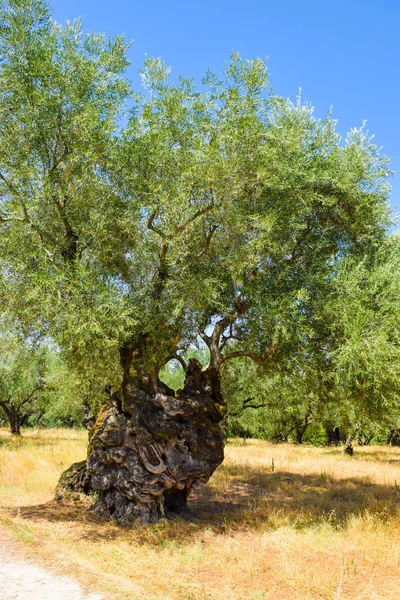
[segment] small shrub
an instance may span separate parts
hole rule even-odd
[[[307,429],[303,437],[303,443],[310,444],[316,446],[323,446],[327,444],[327,436],[325,430],[321,424],[314,425],[310,425]]]

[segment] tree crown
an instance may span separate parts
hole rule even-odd
[[[209,72],[200,91],[188,78],[171,84],[168,69],[160,59],[147,59],[142,73],[144,93],[133,95],[124,77],[126,44],[121,36],[111,41],[100,35],[83,35],[79,21],[62,27],[53,22],[47,5],[40,0],[10,0],[1,4],[0,37],[0,119],[0,223],[1,275],[7,301],[26,323],[49,333],[77,360],[84,359],[85,367],[116,364],[116,350],[128,341],[141,339],[151,349],[144,359],[160,367],[179,348],[188,346],[201,331],[210,345],[207,329],[219,322],[218,347],[236,340],[241,352],[264,360],[290,343],[297,318],[301,320],[307,311],[307,299],[330,280],[338,262],[348,254],[362,254],[379,242],[387,228],[388,160],[380,155],[363,129],[353,130],[342,144],[330,114],[323,120],[315,119],[311,106],[279,98],[269,91],[266,61],[244,60],[234,53],[221,79]],[[128,118],[122,119],[127,99],[132,103]],[[219,349],[218,362],[226,359]]]

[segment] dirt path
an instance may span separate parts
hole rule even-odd
[[[0,600],[102,600],[102,596],[95,594],[85,594],[79,585],[67,577],[60,577],[53,575],[41,568],[35,566],[20,557],[14,544],[0,531]]]

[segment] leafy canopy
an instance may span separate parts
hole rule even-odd
[[[0,9],[0,244],[3,299],[27,326],[49,333],[89,375],[98,370],[110,381],[117,377],[117,351],[124,342],[145,337],[150,350],[146,361],[162,367],[172,351],[189,346],[206,327],[224,318],[226,345],[235,338],[239,353],[290,353],[298,342],[296,321],[304,318],[310,296],[329,282],[341,259],[349,254],[361,255],[378,244],[387,227],[388,164],[362,129],[352,131],[342,144],[330,114],[323,120],[315,119],[311,106],[277,97],[269,89],[266,63],[262,59],[244,60],[234,53],[221,78],[208,72],[201,88],[185,77],[171,82],[168,69],[160,59],[146,59],[142,73],[143,91],[134,95],[124,77],[127,46],[121,36],[113,40],[97,34],[83,35],[79,21],[61,26],[53,21],[44,0],[3,0]],[[312,323],[307,335],[314,335]]]

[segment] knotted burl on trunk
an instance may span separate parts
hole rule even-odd
[[[201,364],[195,359],[190,359],[187,369],[185,387],[176,394],[159,380],[154,387],[147,378],[140,379],[140,387],[132,377],[102,408],[89,434],[88,459],[80,463],[75,463],[61,476],[55,496],[60,500],[68,490],[97,496],[96,508],[109,514],[119,523],[131,523],[138,519],[143,523],[156,522],[171,512],[177,513],[184,509],[191,490],[205,484],[224,458],[223,432],[221,422],[227,412],[219,388],[219,375],[211,369],[202,370]]]

